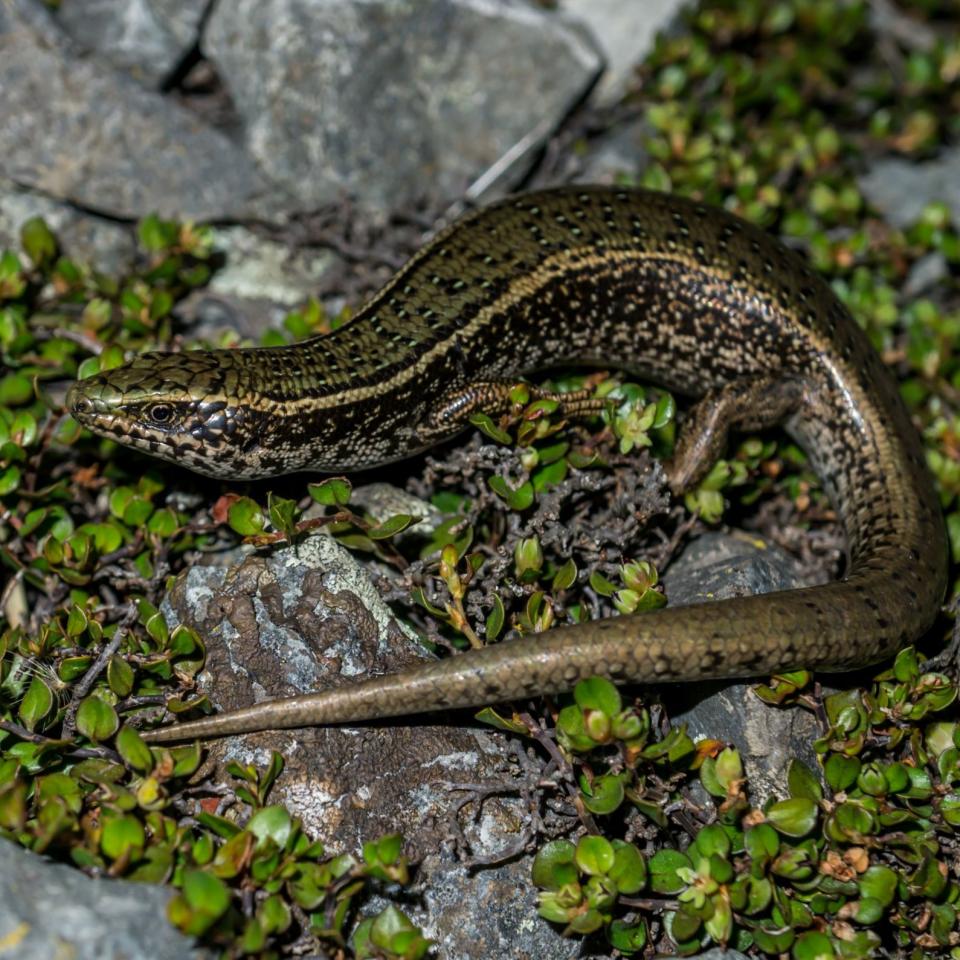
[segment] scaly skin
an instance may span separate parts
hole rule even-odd
[[[842,670],[881,660],[921,635],[931,625],[946,588],[946,544],[943,522],[921,447],[891,377],[841,303],[801,258],[767,235],[722,211],[663,194],[602,188],[569,188],[516,197],[470,214],[422,248],[349,324],[331,335],[289,347],[140,356],[129,365],[75,384],[67,399],[72,414],[90,429],[203,473],[232,479],[263,477],[300,470],[340,471],[368,467],[409,456],[462,428],[477,407],[497,406],[505,383],[548,364],[612,364],[701,400],[687,419],[670,476],[675,491],[694,483],[720,451],[729,427],[755,427],[780,419],[809,455],[836,507],[849,541],[849,562],[844,580],[822,586],[569,626],[321,692],[271,702],[147,733],[150,742],[396,716],[558,692],[593,674],[631,683],[745,677],[801,667]]]

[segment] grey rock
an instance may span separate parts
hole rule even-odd
[[[866,198],[897,227],[904,228],[916,223],[925,205],[935,202],[944,202],[949,206],[955,219],[960,218],[960,148],[944,149],[939,157],[924,164],[898,158],[889,158],[878,161],[859,179],[859,185]]]
[[[549,133],[590,86],[602,66],[600,56],[584,33],[555,16],[513,0],[239,0],[216,7],[204,33],[203,50],[217,67],[244,122],[247,147],[264,174],[308,209],[352,194],[371,209],[387,210],[408,207],[419,199],[450,200],[461,197],[472,184],[475,197],[515,183]]]
[[[421,868],[430,870],[431,881],[424,893],[425,909],[418,916],[426,934],[438,944],[437,960],[461,960],[465,958],[483,958],[487,960],[572,960],[581,956],[582,943],[578,938],[564,939],[536,915],[536,890],[531,879],[531,860],[525,857],[506,865],[471,873],[457,864],[441,862],[439,857],[428,858]]]
[[[85,51],[95,53],[115,66],[126,70],[145,86],[157,87],[169,77],[197,41],[198,31],[207,0],[69,0],[56,8],[56,19],[65,32]]]
[[[121,274],[131,269],[135,259],[136,245],[132,230],[129,226],[82,212],[68,204],[54,200],[32,191],[19,189],[13,184],[0,178],[0,249],[20,250],[20,228],[25,221],[34,216],[41,216],[56,234],[63,253],[78,262],[113,275]]]
[[[561,0],[561,9],[586,23],[597,40],[607,62],[607,68],[594,93],[600,104],[617,101],[630,85],[634,69],[652,49],[656,35],[674,23],[682,10],[690,5],[689,0],[648,0],[629,2],[622,0]]]
[[[351,504],[363,507],[373,518],[376,522],[380,523],[397,514],[405,514],[419,518],[416,523],[394,538],[401,543],[406,536],[428,536],[433,533],[446,516],[439,509],[428,502],[388,483],[374,482],[353,488],[351,499]]]
[[[51,42],[67,41],[53,18],[49,7],[40,0],[4,0],[9,13],[15,14],[17,18],[34,29],[39,34],[50,39]]]
[[[205,127],[196,117],[176,104],[123,79],[122,75],[71,55],[69,46],[50,33],[36,30],[34,9],[24,0],[0,4],[0,87],[3,91],[4,122],[0,126],[0,176],[49,195],[110,216],[134,219],[152,210],[166,216],[206,219],[238,216],[249,208],[264,187],[245,155],[223,135]]]
[[[332,252],[292,248],[286,244],[265,238],[242,226],[217,228],[214,232],[214,247],[224,256],[225,264],[213,277],[206,290],[211,295],[267,302],[292,308],[304,303],[316,289],[320,281],[335,259]]]
[[[757,537],[742,533],[729,534],[708,533],[694,540],[670,569],[664,581],[671,605],[683,605],[733,597],[791,589],[799,585],[796,563],[781,549]]]
[[[925,52],[931,50],[937,42],[937,32],[930,24],[910,16],[891,0],[872,0],[868,5],[871,27],[875,33],[888,36],[897,43],[910,49]]]
[[[818,765],[811,744],[820,733],[816,719],[809,711],[769,708],[752,693],[752,683],[714,682],[663,687],[660,693],[674,723],[686,723],[693,740],[707,737],[735,745],[739,749],[749,781],[751,799],[759,805],[770,795],[783,795],[787,769],[791,760],[797,757],[815,771]],[[800,579],[797,563],[779,548],[747,534],[708,533],[694,541],[667,571],[663,581],[671,606],[784,590],[809,585]]]
[[[537,892],[531,880],[531,861],[527,856],[503,865],[470,872],[447,852],[427,855],[418,865],[417,878],[428,877],[420,892],[421,904],[406,904],[403,908],[436,945],[436,960],[570,960],[581,957],[582,943],[578,938],[563,938],[537,916]],[[364,910],[369,916],[388,906],[388,901],[374,897]],[[502,833],[502,824],[490,823],[497,835]]]
[[[211,5],[210,0],[151,0],[150,4],[156,18],[163,28],[181,44],[185,46],[194,43],[198,40],[198,31],[207,7]]]
[[[271,301],[254,298],[248,299],[227,293],[211,294],[207,288],[194,291],[177,304],[177,314],[180,322],[193,338],[219,342],[224,334],[233,334],[242,338],[259,339],[266,330],[280,328],[288,309]]]
[[[339,261],[336,255],[328,251],[306,248],[273,240],[242,226],[213,228],[214,251],[222,258],[222,265],[207,286],[190,294],[177,307],[178,317],[194,337],[217,341],[221,335],[228,332],[256,340],[268,329],[279,329],[288,311],[302,306],[317,289],[328,270]]]
[[[649,126],[643,117],[613,127],[588,142],[586,155],[583,159],[579,170],[575,171],[574,178],[577,182],[592,184],[613,184],[620,175],[627,174],[637,178],[648,164],[648,156],[644,146],[644,140],[649,134]]]
[[[270,797],[286,804],[330,851],[357,851],[362,842],[386,833],[402,831],[408,850],[420,863],[417,874],[420,897],[405,908],[442,946],[440,956],[532,956],[560,960],[577,955],[579,947],[535,917],[529,860],[522,859],[471,875],[450,849],[450,836],[460,833],[474,855],[489,857],[515,845],[528,812],[520,794],[509,740],[495,730],[469,729],[435,714],[429,720],[268,732],[210,743],[213,761],[266,764],[272,749],[282,752],[286,766]],[[251,554],[230,569],[195,566],[181,576],[162,608],[169,623],[184,622],[199,630],[207,645],[207,668],[200,682],[221,709],[329,686],[354,676],[395,671],[421,660],[427,653],[393,618],[356,559],[329,537],[320,535],[264,556]],[[506,783],[504,794],[486,797],[476,817],[460,814],[454,827],[450,820],[456,800],[468,784]]]
[[[200,960],[213,955],[194,947],[192,942],[166,921],[165,907],[174,893],[171,889],[145,884],[90,877],[64,864],[56,864],[5,840],[0,840],[0,938],[6,954],[19,960],[49,960],[58,956],[79,960]]]
[[[931,252],[913,264],[901,291],[902,298],[908,302],[912,299],[928,293],[949,276],[950,268],[945,256],[939,252]]]

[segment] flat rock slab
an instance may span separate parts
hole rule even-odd
[[[3,92],[4,122],[0,127],[0,176],[93,211],[125,219],[136,219],[148,212],[191,219],[215,219],[242,215],[266,189],[248,158],[231,141],[170,100],[153,93],[94,62],[74,57],[70,46],[59,37],[55,25],[40,18],[28,0],[13,0],[0,4],[0,88]]]
[[[264,732],[208,744],[213,761],[265,765],[274,749],[284,755],[285,768],[270,797],[285,804],[331,852],[358,851],[362,843],[387,833],[403,832],[406,851],[419,861],[417,878],[420,895],[407,912],[442,945],[441,956],[534,957],[557,960],[578,956],[579,946],[537,918],[529,859],[521,858],[492,869],[469,874],[453,850],[454,837],[462,837],[475,855],[489,858],[514,845],[529,813],[521,797],[509,738],[496,731],[462,726],[469,713],[447,718],[442,715],[361,725]],[[333,539],[320,535],[265,555],[251,555],[232,567],[193,567],[178,580],[162,609],[169,622],[185,622],[199,631],[207,643],[207,666],[201,681],[218,708],[229,709],[265,699],[329,687],[355,676],[392,672],[422,660],[427,654],[399,626],[372,586],[365,568]],[[502,795],[487,796],[478,811],[474,802],[453,822],[451,812],[472,784],[504,784]]]
[[[595,92],[599,103],[611,103],[619,99],[629,87],[635,68],[651,51],[657,34],[669,28],[683,10],[691,5],[690,0],[562,0],[559,8],[587,24],[602,50],[607,66]]]
[[[960,149],[948,149],[935,159],[925,163],[918,163],[898,158],[888,158],[874,164],[868,172],[858,179],[859,185],[865,196],[895,226],[905,228],[915,224],[926,205],[936,202],[947,203],[955,220],[960,217]]]
[[[304,303],[316,290],[321,280],[336,258],[331,252],[296,248],[261,236],[241,226],[215,228],[213,235],[214,248],[224,256],[224,265],[212,278],[204,292],[214,296],[226,296],[245,300],[266,302],[292,308]]]
[[[247,149],[265,176],[289,194],[298,207],[311,209],[350,194],[373,210],[404,209],[425,197],[445,202],[459,198],[481,177],[478,193],[494,184],[512,185],[525,171],[534,151],[590,87],[602,67],[602,59],[587,34],[556,15],[513,0],[347,0],[319,3],[308,0],[238,0],[215,7],[203,36],[203,51],[215,64],[243,121]]]
[[[53,863],[4,839],[0,842],[0,955],[21,960],[53,960],[58,957],[73,960],[206,960],[214,955],[194,948],[191,941],[166,921],[166,905],[174,894],[174,890],[147,884],[91,878],[69,865]]]
[[[31,217],[42,217],[56,235],[63,253],[77,262],[111,275],[120,275],[131,271],[136,257],[136,244],[131,226],[106,219],[83,214],[70,205],[28,190],[19,189],[13,184],[0,178],[0,251],[11,250],[20,253],[20,228]]]
[[[188,624],[200,632],[209,646],[204,684],[219,709],[227,710],[263,700],[331,687],[356,677],[394,672],[429,656],[414,639],[400,628],[356,559],[330,537],[320,535],[267,554],[253,554],[231,567],[193,567],[179,578],[163,609],[169,620]],[[439,805],[428,814],[425,794],[437,782],[476,777],[478,765],[499,764],[505,750],[497,735],[417,720],[393,720],[359,726],[306,728],[290,732],[275,731],[230,738],[210,746],[221,759],[264,763],[273,749],[283,752],[287,771],[278,787],[316,837],[348,848],[381,833],[402,829],[418,856],[432,848],[431,816],[439,815],[450,798],[445,789],[429,800]]]
[[[758,537],[743,533],[706,533],[694,540],[684,551],[665,578],[668,600],[675,606],[790,589],[804,585],[799,581],[798,565],[786,552]]]
[[[531,859],[529,855],[497,867],[472,872],[453,862],[450,855],[433,855],[421,864],[420,871],[429,873],[431,882],[423,892],[425,910],[420,911],[419,922],[427,935],[438,944],[436,960],[572,960],[583,956],[583,942],[577,938],[563,938],[537,914],[537,891],[531,879]]]
[[[807,710],[779,709],[765,705],[753,692],[754,683],[709,682],[686,685],[682,684],[661,687],[661,696],[673,723],[685,723],[693,740],[705,737],[732,744],[741,752],[753,802],[760,805],[769,796],[784,796],[787,770],[791,760],[799,758],[815,771],[818,765],[811,744],[820,733],[817,718]],[[800,579],[798,563],[780,548],[743,533],[708,533],[695,540],[669,569],[663,579],[671,606],[786,590],[809,585]]]
[[[55,7],[57,23],[86,51],[95,52],[115,66],[128,71],[135,79],[147,86],[157,87],[171,75],[197,41],[199,28],[208,0],[70,0]]]

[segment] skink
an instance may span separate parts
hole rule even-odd
[[[73,385],[66,401],[74,417],[95,432],[202,473],[229,479],[251,479],[298,471],[347,472],[405,458],[459,432],[476,410],[497,411],[516,378],[546,366],[618,366],[698,400],[686,418],[668,474],[675,492],[691,487],[722,451],[728,431],[782,423],[807,453],[837,510],[849,544],[844,579],[827,585],[566,626],[381,676],[150,731],[151,742],[380,718],[523,698],[566,690],[591,674],[636,683],[748,677],[801,667],[839,671],[879,661],[920,636],[932,623],[946,588],[947,556],[944,524],[921,445],[892,377],[841,302],[800,256],[752,225],[701,203],[648,191],[574,187],[527,194],[470,213],[427,243],[341,330],[286,347],[148,354]]]

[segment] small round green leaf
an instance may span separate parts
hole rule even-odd
[[[142,855],[146,839],[143,826],[137,818],[129,815],[106,818],[101,835],[101,848],[104,854],[112,860],[116,860],[122,857],[127,857],[132,860],[138,858]]]
[[[897,890],[898,878],[895,871],[885,865],[873,865],[866,870],[859,879],[858,886],[861,898],[872,898],[879,902],[882,907],[887,907],[892,903]]]
[[[535,855],[532,871],[532,880],[537,887],[548,890],[557,890],[565,885],[576,881],[577,873],[574,863],[575,845],[568,840],[556,840],[547,843]]]
[[[241,497],[230,504],[227,515],[228,524],[234,531],[242,536],[256,536],[263,531],[265,524],[265,517],[259,505],[249,497]]]
[[[273,841],[279,849],[284,849],[293,829],[293,822],[289,813],[282,805],[272,805],[263,808],[251,817],[246,827],[257,839],[260,845],[269,839]]]
[[[849,789],[856,781],[861,768],[861,761],[855,757],[848,757],[834,752],[827,759],[824,765],[825,776],[829,785],[835,793]]]
[[[398,514],[390,517],[382,523],[368,530],[367,535],[374,540],[388,539],[403,531],[416,521],[416,518],[410,515],[402,514]]]
[[[780,833],[792,837],[801,837],[812,831],[816,824],[818,815],[818,807],[811,799],[797,797],[778,802],[772,805],[766,812],[767,821]]]
[[[592,876],[608,874],[615,862],[615,854],[611,843],[604,837],[593,835],[587,835],[580,838],[577,844],[574,859],[578,868],[585,873]]]
[[[308,492],[315,501],[323,505],[336,507],[348,505],[353,487],[350,481],[342,477],[330,477],[318,483],[308,485]]]
[[[613,842],[614,852],[614,865],[609,872],[609,876],[616,884],[618,891],[623,894],[632,895],[642,890],[646,883],[647,877],[647,870],[645,860],[637,847],[632,843],[617,840]]]
[[[223,881],[209,873],[198,870],[184,872],[182,894],[171,901],[168,910],[169,919],[183,931],[195,936],[202,934],[226,912],[230,903],[230,890]]]
[[[793,948],[792,955],[795,960],[832,960],[836,955],[829,937],[825,934],[813,931],[807,931],[798,936]]]
[[[503,628],[505,621],[505,611],[503,603],[498,594],[494,594],[493,608],[486,619],[485,626],[485,633],[487,640],[495,640],[500,634]]]
[[[647,929],[645,923],[632,924],[622,920],[614,920],[607,929],[607,936],[611,945],[622,953],[627,955],[641,951],[647,943]]]
[[[89,739],[97,742],[107,739],[115,733],[119,725],[118,717],[113,707],[95,695],[90,695],[81,702],[76,715],[76,723],[78,731]]]
[[[788,771],[788,786],[791,797],[804,797],[818,803],[823,797],[823,789],[817,777],[807,766],[797,759],[792,759]]]
[[[126,697],[131,693],[135,682],[135,675],[131,666],[121,656],[115,656],[110,659],[107,668],[107,680],[112,692],[119,697]]]
[[[584,806],[594,814],[605,815],[612,813],[622,804],[625,795],[623,779],[621,775],[613,774],[606,774],[595,778],[589,786],[589,791],[583,790],[581,795]]]
[[[23,249],[35,266],[41,266],[52,261],[57,256],[57,242],[55,236],[42,218],[37,215],[26,220],[20,228],[20,238]]]
[[[600,711],[609,717],[613,717],[622,710],[622,701],[619,693],[614,685],[603,677],[592,677],[577,683],[574,692],[574,699],[583,710],[595,710]]]
[[[686,881],[679,876],[678,871],[691,869],[691,861],[686,855],[678,851],[670,849],[663,849],[653,854],[648,863],[651,887],[654,892],[662,894],[674,894],[684,889],[687,885]]]
[[[38,675],[32,677],[31,682],[19,706],[18,713],[21,721],[26,729],[33,731],[41,720],[47,716],[53,706],[54,698],[49,688]]]
[[[116,739],[116,747],[121,756],[130,767],[142,773],[146,773],[153,769],[154,764],[152,753],[137,731],[128,726],[124,726],[119,732]]]

